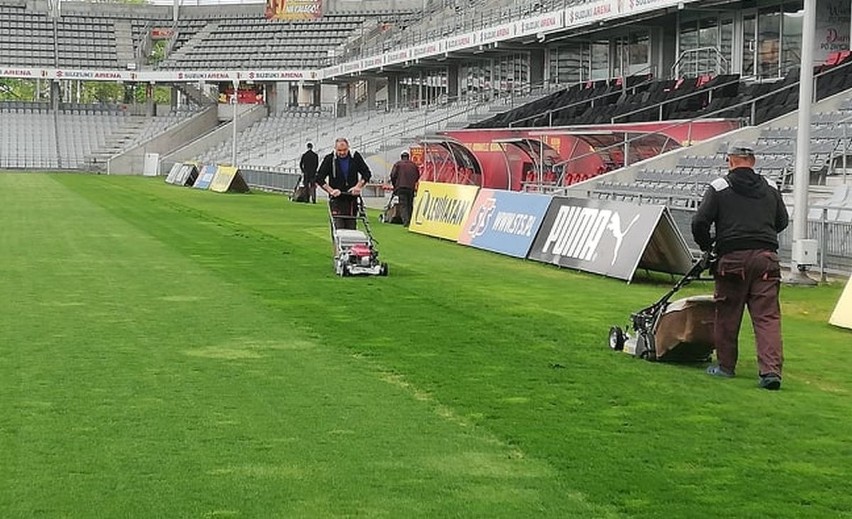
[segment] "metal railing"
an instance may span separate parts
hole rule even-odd
[[[721,52],[717,47],[699,47],[701,48],[690,49],[683,51],[671,68],[670,77],[684,76],[681,69],[685,61],[689,64],[688,58],[694,60],[693,63],[696,63],[702,59],[701,54],[706,53],[713,57],[715,62],[715,69],[711,70],[702,70],[697,66],[693,67],[694,69],[693,73],[696,75],[711,73],[720,74],[727,74],[730,69],[730,65],[729,61]],[[721,68],[724,63],[724,70]]]
[[[712,85],[712,87],[707,89],[700,87],[696,90],[690,93],[674,97],[674,98],[664,100],[657,103],[611,117],[610,124],[616,124],[617,120],[629,117],[637,114],[646,112],[657,109],[659,118],[658,121],[663,121],[663,107],[668,104],[675,103],[698,96],[709,95],[711,100],[713,91],[740,83],[741,79],[739,77],[735,79],[718,85]],[[732,106],[727,109],[732,109]]]
[[[519,119],[513,121],[509,123],[508,127],[513,128],[517,124],[542,117],[546,115],[548,118],[548,122],[547,126],[553,126],[553,113],[588,104],[594,105],[596,101],[618,94],[611,90],[592,97],[577,101],[555,108],[549,109],[539,113]],[[654,79],[649,79],[627,88],[626,90],[636,89],[654,82]],[[575,86],[589,83],[587,82],[580,82],[563,89],[569,89]]]
[[[585,0],[541,0],[534,3],[496,8],[484,8],[480,5],[469,6],[456,15],[442,17],[451,20],[434,28],[423,28],[418,24],[399,29],[390,28],[372,41],[365,42],[360,48],[359,53],[354,55],[348,53],[331,61],[335,64],[350,59],[356,59],[384,52],[394,47],[423,44],[427,43],[462,32],[479,30],[528,16],[558,11],[572,5],[581,3]],[[440,17],[424,16],[422,24]]]

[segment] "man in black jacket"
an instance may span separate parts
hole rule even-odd
[[[414,195],[416,187],[420,177],[420,172],[418,166],[410,160],[410,156],[408,152],[401,152],[401,160],[395,163],[391,170],[390,177],[391,182],[394,189],[393,194],[397,196],[400,204],[401,216],[403,226],[408,227],[412,214]]]
[[[349,142],[344,138],[338,138],[335,142],[335,151],[325,156],[319,168],[316,180],[317,185],[328,193],[336,228],[355,229],[358,198],[364,185],[371,179],[371,172],[366,162],[358,152],[351,154],[349,150]]]
[[[303,183],[308,193],[308,198],[312,203],[316,204],[316,177],[319,160],[318,155],[314,152],[312,143],[307,143],[307,151],[301,157],[299,166],[303,177]]]
[[[783,358],[780,309],[778,297],[781,277],[777,253],[778,245],[777,235],[788,226],[788,213],[778,190],[754,171],[755,158],[752,145],[743,141],[736,141],[728,149],[729,174],[713,181],[707,190],[692,223],[693,238],[703,251],[711,250],[715,246],[718,262],[715,269],[715,288],[716,312],[714,336],[718,364],[707,369],[708,374],[723,377],[734,377],[738,354],[738,338],[744,307],[748,305],[756,340],[760,387],[772,390],[780,389]],[[715,240],[711,235],[711,225],[715,227]]]

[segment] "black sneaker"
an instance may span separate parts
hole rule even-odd
[[[764,389],[771,390],[779,390],[781,387],[781,377],[775,374],[769,374],[765,375],[761,375],[759,382],[759,387]]]

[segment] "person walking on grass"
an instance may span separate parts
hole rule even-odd
[[[390,177],[393,188],[393,195],[397,196],[401,210],[402,225],[408,227],[412,215],[414,195],[420,176],[419,166],[410,160],[410,156],[408,152],[402,152],[399,161],[395,163],[391,170]]]
[[[778,256],[778,234],[787,227],[790,218],[778,189],[754,170],[755,158],[753,145],[744,141],[736,141],[727,150],[728,174],[711,182],[692,221],[692,234],[702,251],[715,250],[718,260],[714,268],[715,288],[715,316],[714,339],[718,363],[706,369],[709,375],[726,378],[735,376],[738,354],[738,338],[744,310],[747,305],[755,333],[759,374],[759,387],[770,390],[781,389],[783,352],[779,295],[781,277]],[[715,239],[711,234],[711,227],[715,228]]]

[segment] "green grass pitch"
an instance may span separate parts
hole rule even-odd
[[[606,348],[607,330],[666,291],[668,284],[621,282],[504,257],[409,233],[399,227],[373,223],[381,254],[391,267],[388,278],[338,278],[333,275],[325,206],[295,204],[273,194],[223,195],[163,185],[162,179],[3,173],[0,184],[0,517],[790,517],[851,517],[852,500],[852,334],[826,324],[842,286],[782,289],[787,363],[783,390],[770,393],[757,389],[751,328],[744,325],[738,378],[711,380],[697,367],[650,364]],[[710,285],[691,285],[685,293],[707,293]]]

